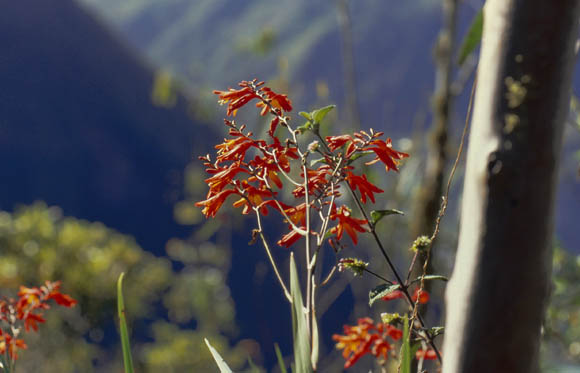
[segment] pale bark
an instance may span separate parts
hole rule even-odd
[[[580,0],[488,0],[485,7],[483,39],[464,187],[459,245],[453,275],[446,292],[447,314],[445,339],[443,349],[443,373],[466,372],[537,372],[540,330],[550,286],[553,203],[556,186],[557,162],[561,148],[562,133],[569,102],[574,57],[574,44],[577,36]]]

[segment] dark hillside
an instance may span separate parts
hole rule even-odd
[[[133,53],[72,0],[21,0],[4,4],[0,17],[0,147],[0,209],[12,209],[15,203],[28,203],[38,199],[61,206],[66,214],[92,220],[99,220],[121,231],[135,235],[142,246],[157,252],[161,251],[166,239],[175,234],[179,228],[173,223],[172,208],[180,190],[181,172],[194,155],[203,153],[205,145],[214,141],[208,129],[190,119],[184,99],[171,109],[158,108],[151,104],[151,93],[154,74]]]

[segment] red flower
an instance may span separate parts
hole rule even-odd
[[[427,360],[436,360],[437,358],[437,356],[434,350],[432,349],[425,350],[421,349],[420,349],[416,351],[416,359],[418,360],[422,359]]]
[[[357,325],[353,326],[343,325],[344,335],[335,334],[332,338],[337,342],[336,348],[343,350],[342,355],[345,360],[344,368],[347,369],[351,367],[362,357],[367,354],[372,354],[377,358],[388,359],[388,351],[393,349],[387,338],[390,338],[396,341],[401,338],[403,332],[391,325],[380,323],[374,324],[372,319],[368,318],[360,318]]]
[[[392,142],[390,138],[385,141],[380,139],[376,139],[370,142],[369,146],[365,146],[364,150],[372,151],[376,154],[376,158],[372,161],[365,163],[368,165],[378,162],[379,160],[385,164],[386,171],[393,170],[398,171],[397,166],[397,160],[410,156],[408,154],[401,152],[392,149]]]
[[[383,193],[383,190],[368,182],[366,175],[358,176],[349,171],[347,171],[346,179],[353,190],[355,190],[358,188],[361,194],[361,201],[366,204],[367,195],[373,203],[375,202],[374,193]]]
[[[351,217],[351,211],[347,206],[342,206],[339,210],[332,213],[330,217],[331,220],[339,219],[338,225],[334,227],[330,230],[331,233],[336,234],[337,239],[340,240],[345,232],[349,235],[355,245],[358,243],[357,236],[357,231],[363,233],[367,231],[362,225],[369,223],[363,219],[358,219]]]
[[[254,140],[248,136],[242,134],[241,136],[237,131],[236,133],[236,137],[230,140],[224,139],[224,143],[216,145],[215,148],[218,149],[217,154],[218,154],[217,161],[219,163],[230,160],[243,160],[248,149],[252,147],[258,147],[263,142]]]
[[[233,180],[240,172],[249,173],[246,169],[242,168],[240,162],[237,162],[225,167],[218,167],[214,169],[207,171],[214,175],[209,178],[205,179],[206,184],[208,185],[210,189],[208,193],[210,195],[216,194],[220,192],[233,181]]]
[[[419,292],[420,288],[416,288],[412,298],[413,301],[416,302],[418,297],[420,305],[421,304],[424,304],[428,302],[430,298],[429,294],[426,290],[422,289],[420,295]]]
[[[274,92],[268,87],[264,87],[260,89],[260,93],[264,96],[274,108],[287,112],[292,111],[292,107],[291,102],[286,95],[282,94],[278,94]],[[260,115],[265,116],[270,110],[269,106],[265,102],[261,101],[256,104],[256,107],[262,108]]]
[[[255,80],[251,82],[243,81],[238,84],[242,89],[235,89],[229,88],[228,91],[224,91],[214,90],[213,93],[218,95],[220,104],[228,104],[227,113],[228,116],[232,115],[235,116],[238,109],[242,107],[253,99],[260,98],[251,86],[253,83],[255,87],[261,86],[264,82],[256,83]]]
[[[322,165],[316,170],[311,170],[307,169],[308,179],[308,187],[309,195],[313,195],[321,192],[328,182],[326,178],[332,176],[332,168],[327,165]],[[293,190],[293,194],[295,198],[299,198],[304,197],[304,186],[299,186]],[[301,173],[301,176],[304,177],[304,173]]]
[[[284,209],[285,214],[287,215],[294,224],[301,225],[305,225],[306,223],[306,203],[302,203],[297,206]]]
[[[393,300],[395,299],[404,298],[404,294],[403,292],[399,290],[396,290],[388,294],[381,298],[382,300],[387,301]]]
[[[227,189],[208,197],[206,200],[195,203],[195,206],[204,207],[202,213],[207,217],[215,217],[215,216],[227,198],[228,197],[233,194],[239,194],[236,190]]]
[[[349,159],[356,149],[355,141],[353,139],[350,135],[342,135],[340,136],[327,136],[326,139],[329,149],[333,151],[343,146],[350,141],[350,143],[347,148],[346,152],[345,157]]]
[[[30,313],[28,313],[24,315],[23,313],[23,317],[25,328],[25,330],[28,331],[32,328],[34,331],[38,331],[38,323],[43,323],[46,321],[42,316],[38,314],[34,314],[29,312]]]
[[[5,333],[0,329],[0,354],[5,354],[7,349],[11,359],[16,360],[18,359],[18,349],[27,349],[27,346],[23,339],[19,339],[13,338],[11,334]]]
[[[343,146],[349,141],[353,141],[352,137],[349,135],[342,135],[340,136],[327,136],[326,139],[328,146],[331,151],[333,151]]]
[[[426,290],[422,290],[420,296],[419,293],[419,288],[417,287],[414,292],[412,297],[411,298],[413,302],[416,302],[418,297],[419,297],[419,302],[420,304],[424,304],[428,302],[430,298],[429,294]],[[401,290],[396,290],[392,292],[381,298],[382,300],[387,301],[388,301],[400,298],[404,298],[404,294]]]
[[[281,246],[288,248],[292,246],[295,243],[301,238],[305,236],[301,235],[298,231],[294,230],[290,227],[291,231],[282,237],[277,243],[280,247]],[[301,227],[302,231],[306,229],[306,227]]]
[[[244,193],[242,198],[237,201],[232,205],[235,207],[244,207],[242,214],[248,214],[253,207],[261,206],[260,212],[264,215],[268,214],[267,206],[263,205],[264,198],[268,198],[273,197],[273,193],[268,190],[264,189],[259,189],[251,185],[247,181],[243,181],[242,184],[244,189]]]

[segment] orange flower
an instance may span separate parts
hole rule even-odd
[[[308,187],[309,195],[313,195],[321,192],[328,182],[326,178],[332,176],[332,168],[327,165],[321,165],[317,170],[313,170],[307,169],[308,179]],[[305,194],[304,190],[304,186],[300,186],[295,188],[292,192],[295,198],[299,198],[304,197]],[[304,173],[301,173],[301,176],[304,177]]]
[[[339,210],[332,213],[330,217],[331,220],[339,219],[338,225],[334,227],[330,230],[330,232],[337,235],[336,236],[339,241],[342,237],[344,232],[348,234],[355,245],[358,243],[357,236],[357,231],[363,233],[367,231],[362,225],[369,223],[363,219],[358,219],[351,217],[351,210],[345,206],[341,206]]]
[[[228,197],[233,194],[239,194],[236,190],[227,189],[213,195],[208,195],[208,198],[206,200],[195,203],[195,206],[204,207],[202,213],[207,217],[215,217],[215,216],[227,198]]]
[[[249,173],[246,169],[242,168],[240,162],[235,162],[226,167],[218,167],[214,169],[209,171],[214,175],[209,178],[205,179],[206,184],[208,185],[210,189],[208,193],[209,195],[213,195],[218,193],[222,191],[226,186],[230,184],[237,175],[241,172]]]
[[[428,302],[430,298],[429,294],[426,290],[422,290],[420,296],[419,293],[419,287],[417,287],[414,291],[413,295],[411,298],[413,302],[416,302],[418,297],[420,304],[424,304]],[[388,301],[400,298],[404,298],[404,294],[401,290],[396,290],[392,292],[381,298],[382,300],[387,301]]]
[[[242,181],[244,191],[243,198],[240,199],[233,204],[234,207],[244,207],[242,213],[243,214],[248,214],[253,207],[261,206],[260,212],[264,215],[268,215],[268,211],[266,205],[262,205],[264,198],[268,198],[273,197],[273,194],[269,191],[265,189],[259,189],[251,185],[246,181]]]
[[[430,297],[429,293],[425,290],[424,289],[419,293],[420,287],[416,288],[412,298],[413,301],[416,302],[418,297],[420,305],[421,304],[424,304],[428,302],[430,298]]]
[[[422,359],[427,360],[436,360],[437,358],[437,356],[434,350],[432,349],[425,350],[421,349],[420,349],[416,351],[416,359],[418,360]]]
[[[379,160],[385,164],[386,171],[393,170],[398,171],[397,166],[397,160],[410,156],[408,154],[394,150],[392,147],[392,142],[390,138],[385,141],[380,139],[376,139],[370,142],[369,146],[365,146],[364,150],[372,151],[376,154],[376,158],[372,161],[365,163],[369,165],[373,164],[379,161]]]
[[[282,237],[277,243],[280,247],[281,246],[288,248],[292,246],[295,243],[301,238],[304,237],[304,236],[290,227],[291,231]],[[301,227],[301,229],[305,230],[307,228],[305,227]]]
[[[18,349],[26,349],[28,348],[24,340],[20,339],[13,338],[10,334],[2,332],[0,329],[0,354],[5,354],[7,349],[11,359],[16,360],[18,359]]]
[[[383,190],[370,183],[367,179],[366,175],[358,176],[349,171],[347,171],[346,179],[353,190],[355,190],[358,188],[361,194],[361,202],[366,203],[367,195],[374,204],[375,202],[374,193],[383,193]]]
[[[333,151],[343,146],[350,141],[350,143],[347,148],[345,156],[348,160],[351,156],[357,149],[355,142],[359,140],[355,140],[349,135],[342,135],[340,136],[327,136],[326,139],[329,149]]]
[[[256,87],[264,83],[263,82],[255,84],[255,81],[251,82],[243,81],[239,83],[240,89],[235,89],[229,88],[228,91],[224,91],[214,90],[213,93],[218,95],[219,99],[219,105],[228,104],[227,111],[227,115],[230,116],[230,115],[235,116],[238,109],[242,107],[252,100],[259,97],[256,92],[252,89],[251,84],[254,83]]]
[[[243,160],[248,149],[252,147],[258,147],[260,143],[247,136],[243,135],[240,135],[230,140],[224,139],[224,143],[216,145],[215,148],[219,150],[217,152],[218,156],[217,159],[218,163],[230,160]]]
[[[342,355],[345,360],[344,368],[347,369],[351,367],[362,357],[367,354],[372,354],[377,358],[388,359],[388,351],[393,350],[393,347],[386,338],[390,338],[396,341],[401,338],[402,332],[394,326],[382,323],[374,324],[372,319],[367,317],[359,319],[357,325],[353,326],[343,325],[344,335],[335,334],[332,337],[337,343],[335,348],[343,350]]]
[[[292,111],[292,107],[291,102],[286,95],[282,94],[278,94],[274,92],[268,87],[264,87],[260,89],[260,93],[264,96],[274,108],[287,112]],[[257,107],[262,109],[260,114],[263,116],[267,114],[270,109],[268,105],[265,102],[261,101],[256,104],[256,108]]]

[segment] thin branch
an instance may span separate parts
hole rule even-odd
[[[285,296],[290,303],[292,303],[291,295],[281,276],[276,264],[271,253],[269,246],[263,232],[260,215],[258,208],[254,207],[254,212],[255,210],[257,220],[258,228],[258,232],[262,241],[263,245],[265,249],[274,271],[277,278],[283,290]]]

